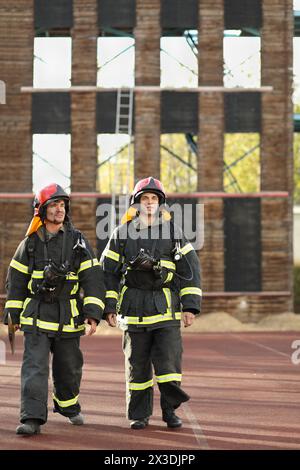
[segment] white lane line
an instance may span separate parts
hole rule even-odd
[[[285,357],[291,358],[290,357],[292,356],[290,354],[284,353],[268,346],[262,344],[255,341],[245,340],[247,339],[242,338],[236,334],[231,334],[229,335],[243,342],[255,345],[267,350],[274,352]]]
[[[183,403],[182,406],[184,410],[186,416],[191,425],[195,438],[198,444],[200,449],[209,449],[209,446],[200,425],[197,420],[190,407],[187,403]]]

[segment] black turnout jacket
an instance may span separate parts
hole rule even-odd
[[[187,240],[179,227],[174,225],[172,221],[167,221],[160,217],[153,225],[143,228],[138,217],[131,221],[116,228],[111,237],[101,257],[101,262],[104,272],[106,287],[106,298],[104,316],[108,313],[118,313],[119,326],[124,329],[135,330],[141,328],[151,329],[180,324],[181,312],[190,311],[195,314],[200,312],[201,297],[202,293],[200,286],[200,266],[198,257],[191,243]],[[159,270],[144,271],[131,268],[130,262],[142,249],[156,260],[159,266]],[[177,246],[178,260],[174,257]]]
[[[45,242],[45,233],[43,227],[22,241],[16,251],[10,263],[7,278],[7,297],[4,314],[4,323],[8,322],[8,314],[10,314],[13,322],[21,325],[21,330],[25,331],[40,330],[54,335],[59,332],[62,336],[68,337],[81,335],[85,332],[84,319],[93,318],[98,324],[101,319],[104,306],[105,293],[104,288],[103,273],[98,261],[94,255],[91,246],[81,233],[81,240],[85,249],[79,247],[75,248],[80,232],[76,231],[70,223],[65,223],[62,230]],[[64,281],[60,286],[52,302],[46,301],[40,289],[44,279],[44,269],[51,259],[58,265],[65,261],[61,258],[63,250],[65,250],[65,258],[71,263]],[[33,251],[33,255],[29,254]]]

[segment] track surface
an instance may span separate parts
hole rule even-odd
[[[99,336],[83,338],[81,343],[85,361],[80,400],[86,423],[82,428],[70,425],[64,417],[51,412],[51,380],[49,380],[49,418],[40,435],[28,438],[15,435],[15,428],[18,423],[20,386],[20,369],[22,353],[22,335],[18,334],[16,352],[14,356],[7,352],[6,363],[0,366],[0,449],[13,450],[140,450],[227,450],[300,449],[300,365],[293,364],[291,358],[294,351],[291,344],[296,340],[300,340],[300,334],[296,332],[280,332],[276,333],[226,333],[184,334],[183,388],[192,396],[191,400],[177,411],[185,423],[181,429],[169,430],[161,420],[158,388],[155,386],[155,410],[149,426],[144,430],[131,430],[125,415],[125,390],[123,356],[120,336]]]

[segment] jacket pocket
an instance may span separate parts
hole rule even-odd
[[[24,303],[23,310],[21,313],[21,316],[25,318],[29,317],[34,313],[37,311],[39,301],[36,299],[31,298],[27,298]]]
[[[180,312],[181,311],[180,300],[178,293],[178,292],[171,289],[170,288],[171,295],[171,299],[172,313],[176,312]]]
[[[130,294],[131,293],[133,289],[131,289],[124,285],[121,290],[119,299],[117,305],[117,310],[121,315],[125,315],[127,314],[129,310],[131,305]]]
[[[159,290],[161,291],[153,291],[153,295],[154,299],[155,307],[158,313],[159,313],[163,314],[167,312],[168,306],[167,299],[165,294],[163,290]]]

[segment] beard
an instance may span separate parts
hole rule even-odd
[[[65,219],[65,218],[64,216],[63,220],[59,221],[54,215],[53,220],[50,220],[46,218],[46,221],[55,225],[60,225],[64,223]]]

